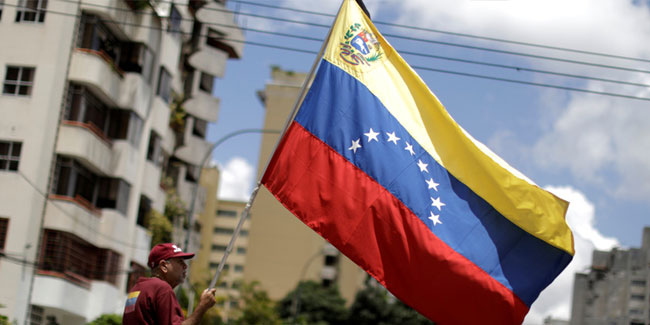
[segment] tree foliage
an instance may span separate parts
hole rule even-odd
[[[269,297],[266,291],[261,289],[259,282],[254,281],[247,283],[245,282],[240,285],[240,299],[242,304],[239,310],[240,316],[231,323],[236,324],[254,324],[277,325],[282,324],[279,316],[276,310],[276,305]]]
[[[340,324],[346,321],[347,315],[347,311],[345,305],[345,301],[341,296],[337,286],[330,286],[326,287],[315,281],[303,281],[292,291],[284,298],[279,302],[279,312],[281,317],[286,320],[298,323],[309,324]],[[294,318],[294,297],[296,301],[298,313]]]
[[[384,288],[376,284],[369,284],[362,290],[358,292],[353,303],[350,307],[350,312],[347,324],[374,325],[404,324],[421,325],[429,325],[433,323],[413,309],[399,300],[390,296]]]
[[[121,315],[113,314],[104,314],[87,324],[88,325],[121,325],[122,323],[122,317]]]

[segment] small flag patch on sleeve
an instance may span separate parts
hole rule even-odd
[[[140,291],[136,291],[129,293],[129,294],[126,301],[125,308],[125,313],[127,313],[131,312],[135,310],[135,305],[138,297],[140,293]]]

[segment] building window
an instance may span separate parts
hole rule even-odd
[[[220,252],[226,251],[227,247],[228,246],[223,245],[219,245],[213,244],[211,248],[212,248],[213,251],[222,251]]]
[[[130,289],[134,286],[138,279],[138,278],[146,276],[146,268],[143,266],[135,262],[131,261],[128,276],[126,291],[128,293]]]
[[[171,7],[168,25],[167,31],[170,33],[178,35],[180,38],[181,30],[182,17],[180,13],[174,5],[171,6]]]
[[[131,187],[129,183],[121,179],[113,178],[101,178],[98,184],[99,190],[96,205],[99,208],[105,208],[114,209],[120,212],[125,216],[127,212],[128,202]]]
[[[33,83],[35,72],[35,68],[31,67],[11,66],[7,66],[3,88],[3,94],[11,95],[24,96],[30,96],[32,91]]]
[[[633,294],[630,296],[631,300],[641,301],[645,300],[645,296],[642,294]]]
[[[137,224],[145,228],[148,228],[149,224],[149,219],[150,213],[152,209],[152,201],[147,197],[143,195],[141,195],[140,200],[138,211],[137,220]]]
[[[161,66],[160,69],[159,76],[156,93],[159,96],[167,103],[169,103],[171,98],[171,76],[164,67]]]
[[[192,134],[202,139],[205,139],[207,131],[207,121],[194,117],[194,123],[193,130]]]
[[[14,142],[0,141],[0,171],[17,171],[19,166],[22,143],[20,142]]]
[[[161,138],[153,129],[150,133],[150,135],[148,147],[147,154],[146,158],[157,166],[161,166],[163,162],[164,157],[163,156],[161,144]]]
[[[7,218],[0,218],[0,251],[4,250],[5,248],[6,239],[8,232],[8,227],[9,219]]]
[[[217,215],[220,216],[232,217],[236,217],[237,215],[237,211],[235,210],[226,210],[218,209],[217,211]]]
[[[128,140],[133,145],[137,147],[141,138],[141,136],[143,125],[143,121],[137,114],[132,111],[119,109],[112,109],[109,114],[110,123],[109,124],[108,134],[111,139]]]
[[[79,37],[77,41],[77,47],[98,52],[106,61],[112,64],[116,64],[119,62],[121,46],[120,42],[117,38],[101,20],[100,18],[94,15],[84,13],[81,18]]]
[[[237,252],[238,254],[242,254],[242,255],[246,254],[247,250],[245,247],[237,247]]]
[[[30,325],[39,325],[43,324],[44,316],[44,308],[41,307],[36,305],[31,305],[30,312]]]
[[[119,66],[124,72],[131,72],[140,73],[143,79],[150,84],[152,75],[154,58],[153,52],[143,43],[129,42],[127,43],[123,43],[121,49],[121,56]],[[143,0],[136,0],[141,1]]]
[[[214,233],[217,234],[224,234],[229,235],[233,234],[233,229],[219,227],[215,227],[214,229]]]
[[[199,167],[189,164],[187,164],[185,176],[185,179],[187,182],[196,183],[198,180]]]
[[[242,265],[236,264],[234,267],[234,271],[237,272],[243,272],[244,268],[244,266]]]
[[[69,88],[67,105],[65,113],[65,120],[70,121],[80,122],[84,124],[92,131],[102,138],[107,138],[108,120],[108,116],[109,108],[100,101],[88,88],[75,84],[71,84]]]
[[[47,9],[47,0],[19,0],[16,13],[16,22],[26,22],[43,23],[45,18],[45,14]]]
[[[222,50],[223,51],[228,52],[228,46],[225,45],[222,41],[223,37],[224,39],[225,34],[211,28],[208,28],[208,30],[206,40],[206,44],[218,50]]]
[[[646,281],[642,279],[635,279],[637,280],[632,280],[631,283],[633,286],[644,286],[646,285]]]
[[[58,156],[55,171],[55,179],[53,184],[54,194],[72,198],[91,210],[95,208],[93,203],[97,197],[97,191],[95,185],[97,183],[98,177],[78,162],[70,158]]]
[[[248,230],[243,230],[244,229],[240,230],[240,231],[239,235],[243,237],[247,237],[249,233],[248,234]]]
[[[209,74],[202,72],[200,74],[200,80],[199,89],[206,92],[210,94],[212,94],[214,81],[215,77]]]
[[[117,281],[117,277],[121,258],[120,254],[109,249],[101,249],[90,244],[74,235],[64,232],[47,229],[44,232],[43,245],[42,250],[44,253],[40,261],[39,269],[42,271],[48,271],[72,281],[86,285],[91,280],[105,281],[115,285]]]
[[[338,260],[338,256],[334,255],[327,255],[326,257],[325,255],[324,265],[327,266],[334,266],[337,264]]]

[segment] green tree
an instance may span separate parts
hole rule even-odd
[[[87,324],[88,325],[121,325],[122,323],[122,317],[121,315],[113,314],[104,314]]]
[[[387,291],[383,288],[376,286],[366,286],[365,288],[357,293],[354,301],[350,307],[348,322],[349,324],[368,325],[384,325],[390,318],[391,310],[391,306],[388,300]]]
[[[248,283],[242,282],[240,286],[240,305],[239,310],[240,316],[231,323],[236,324],[254,324],[277,325],[283,324],[282,323],[276,309],[276,305],[269,297],[266,291],[261,290],[259,282],[255,281]]]
[[[297,323],[308,324],[342,324],[347,318],[347,310],[345,306],[345,301],[341,296],[337,286],[330,286],[326,287],[315,281],[301,281],[296,288],[280,301],[279,306],[279,311],[280,315],[283,319]],[[294,298],[296,298],[298,313],[294,320]]]
[[[357,293],[355,300],[350,307],[348,324],[371,325],[407,324],[414,325],[428,325],[435,324],[410,307],[399,300],[389,295],[386,289],[377,284],[367,284],[365,288]]]

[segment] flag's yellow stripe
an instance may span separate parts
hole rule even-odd
[[[493,153],[482,144],[474,139],[455,122],[443,106],[422,80],[381,35],[353,1],[347,0],[341,8],[342,12],[333,27],[332,34],[323,58],[339,67],[365,84],[368,88],[426,151],[452,174],[490,204],[503,215],[524,230],[544,241],[573,255],[574,251],[572,234],[564,219],[568,206],[567,202],[540,188]],[[354,23],[359,23],[379,40],[383,53],[381,59],[372,62],[368,65],[350,65],[341,56],[341,43],[345,40],[344,35]]]

